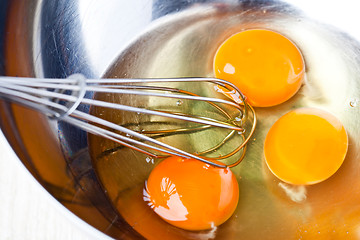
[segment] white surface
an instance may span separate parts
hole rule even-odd
[[[0,131],[0,240],[40,240],[47,239],[58,240],[77,239],[75,240],[110,239],[80,220],[72,214],[46,192],[34,179],[22,164],[10,147]]]

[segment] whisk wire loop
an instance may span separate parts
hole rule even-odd
[[[108,139],[117,143],[153,157],[165,157],[169,155],[174,155],[186,158],[193,158],[217,167],[232,167],[241,162],[244,157],[247,143],[254,132],[256,124],[256,117],[254,109],[247,104],[245,96],[232,84],[220,79],[208,78],[139,79],[86,79],[82,74],[75,74],[66,79],[44,79],[9,77],[0,77],[0,98],[5,100],[23,105],[45,114],[49,117],[69,123],[85,131]],[[221,114],[224,119],[220,120],[211,117],[181,112],[158,109],[150,109],[142,107],[125,105],[115,102],[109,102],[97,99],[96,94],[133,95],[133,96],[154,97],[164,99],[177,99],[187,101],[196,101],[206,103]],[[155,116],[196,124],[197,125],[171,129],[146,130],[141,132],[133,130],[95,115],[78,110],[79,105],[87,105],[91,108],[102,108]],[[215,127],[231,131],[216,145],[202,151],[191,153],[160,141],[155,138],[171,134],[179,134],[207,130]],[[235,92],[238,99],[201,96],[192,92],[174,87],[160,85],[166,83],[191,83],[209,83]],[[217,151],[238,134],[242,135],[242,142],[237,144],[235,148],[228,153],[218,157],[205,155]],[[234,163],[226,165],[215,161],[225,159],[234,155],[238,152],[242,152]],[[245,123],[249,118],[249,110],[252,116],[249,133],[245,136]],[[236,114],[228,113],[231,107]],[[93,97],[89,98],[87,93]]]
[[[75,75],[71,75],[69,78],[77,80],[77,81],[79,88],[78,95],[75,101],[69,108],[66,112],[63,113],[57,118],[62,119],[66,116],[68,116],[72,114],[72,112],[74,112],[82,102],[85,96],[86,92],[86,79],[84,75],[80,74],[73,74]]]

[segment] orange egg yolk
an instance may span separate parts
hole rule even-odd
[[[181,158],[173,156],[164,160],[153,169],[147,181],[144,191],[144,201],[163,219],[169,223],[177,227],[188,230],[203,230],[210,229],[223,223],[230,218],[237,206],[239,195],[239,190],[237,181],[232,171],[228,168],[220,168],[211,166],[198,160]]]
[[[281,180],[288,183],[293,184],[305,185],[318,183],[332,176],[339,168],[343,162],[347,152],[348,144],[347,134],[341,122],[331,114],[322,110],[311,108],[301,108],[290,112],[281,117],[271,128],[266,137],[264,146],[265,160],[271,172]]]
[[[292,97],[299,89],[301,85],[305,70],[303,58],[298,48],[288,39],[280,34],[269,30],[259,29],[254,29],[241,32],[234,35],[227,39],[217,50],[214,60],[214,73],[216,78],[222,79],[231,82],[237,86],[247,98],[247,100],[252,106],[263,107],[273,106],[284,102]]]

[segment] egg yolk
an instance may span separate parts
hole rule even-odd
[[[332,176],[339,168],[343,162],[347,152],[348,144],[347,134],[341,122],[331,114],[322,110],[311,108],[302,108],[291,111],[283,116],[272,126],[267,135],[265,140],[264,149],[266,163],[273,174],[283,181],[292,184],[306,185],[318,183]]]
[[[153,169],[146,183],[143,196],[148,205],[163,219],[169,223],[177,227],[188,230],[203,230],[210,229],[223,223],[232,215],[236,208],[239,196],[239,190],[237,181],[232,171],[228,168],[218,168],[194,159],[186,159],[174,156],[165,159]]]
[[[300,88],[304,74],[304,62],[301,54],[298,48],[287,38],[273,31],[261,29],[253,29],[237,33],[226,40],[218,49],[215,55],[214,62],[214,73],[216,78],[222,79],[231,82],[237,86],[247,98],[248,101],[252,106],[263,107],[273,106],[284,102],[292,97]]]

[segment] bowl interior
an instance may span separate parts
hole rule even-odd
[[[1,102],[1,129],[23,163],[40,183],[60,202],[78,216],[96,228],[112,237],[121,239],[154,238],[161,236],[166,239],[236,239],[240,236],[248,239],[299,238],[313,238],[318,237],[340,239],[350,236],[356,239],[359,226],[358,221],[360,214],[359,165],[356,158],[360,153],[358,144],[359,98],[359,46],[360,31],[357,27],[356,1],[346,1],[340,5],[323,1],[285,1],[193,1],[189,2],[157,1],[123,1],[93,2],[84,0],[30,1],[13,0],[8,2],[5,28],[8,33],[1,38],[4,45],[4,74],[11,76],[61,78],[79,72],[90,78],[213,77],[212,62],[217,48],[229,36],[244,29],[263,28],[279,32],[291,39],[301,49],[306,65],[306,80],[298,93],[288,101],[275,107],[255,109],[260,122],[248,148],[246,157],[241,165],[232,169],[239,181],[240,199],[237,210],[231,219],[213,231],[189,232],[170,226],[157,217],[142,201],[142,190],[143,184],[154,165],[148,163],[145,156],[97,138],[65,123],[48,119],[39,113],[7,102]],[[349,150],[343,165],[336,174],[326,181],[312,186],[296,186],[283,183],[273,176],[264,163],[263,144],[267,132],[274,122],[289,110],[303,106],[316,107],[329,111],[342,121],[347,131],[349,139]],[[99,146],[112,152],[105,156]],[[80,110],[88,112],[90,106],[81,106]],[[126,103],[129,98],[118,99]]]

